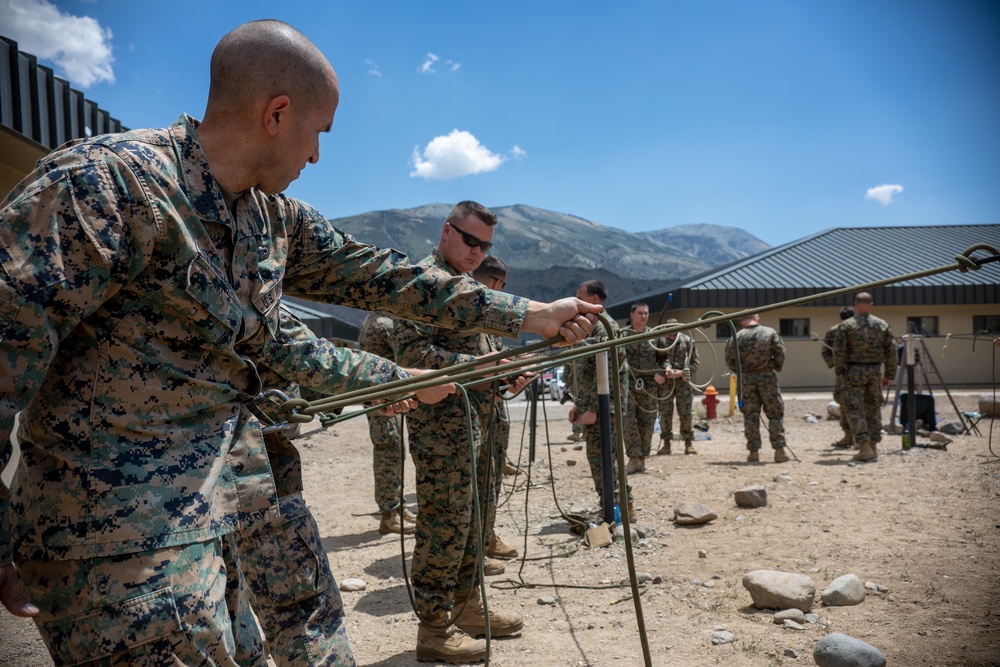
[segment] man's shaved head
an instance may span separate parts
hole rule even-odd
[[[336,76],[332,67],[318,48],[300,32],[284,22],[269,19],[248,22],[236,28],[224,36],[215,48],[211,61],[211,78],[208,107],[212,109],[230,109],[249,110],[256,101],[287,94],[294,103],[308,105],[311,99],[324,99],[329,81],[336,85]]]

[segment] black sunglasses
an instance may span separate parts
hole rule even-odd
[[[448,224],[456,231],[460,234],[464,242],[468,247],[473,248],[480,247],[485,254],[494,244],[491,242],[483,241],[472,235],[464,231],[450,222]]]

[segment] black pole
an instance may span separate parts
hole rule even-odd
[[[602,475],[602,512],[604,521],[610,525],[614,525],[614,471],[611,428],[610,393],[608,362],[608,355],[606,351],[597,354],[595,359],[596,363],[598,410],[598,419],[601,449]]]
[[[904,443],[904,449],[908,449],[916,445],[916,409],[915,380],[915,351],[914,338],[913,334],[908,334],[904,336],[905,346],[905,358],[907,369],[907,386],[908,390],[907,401],[907,411],[908,415],[907,420],[908,443]]]
[[[529,412],[530,425],[529,430],[529,462],[533,463],[536,459],[537,410],[537,404],[539,397],[539,388],[541,380],[540,378],[530,384],[529,390],[530,401]]]

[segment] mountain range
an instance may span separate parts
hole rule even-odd
[[[770,248],[768,244],[736,227],[703,224],[668,227],[655,231],[634,233],[596,223],[576,216],[519,204],[491,209],[499,216],[491,253],[504,260],[510,269],[506,291],[538,300],[547,301],[574,294],[580,282],[594,277],[606,283],[612,303],[749,256]],[[363,242],[382,247],[392,247],[405,253],[416,261],[427,255],[437,245],[444,220],[452,208],[449,204],[430,204],[414,208],[376,211],[331,220],[332,224]]]

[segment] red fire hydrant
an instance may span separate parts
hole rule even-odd
[[[705,396],[702,401],[706,408],[706,419],[711,420],[716,419],[716,407],[720,402],[717,397],[718,393],[714,386],[708,385],[704,392]]]

